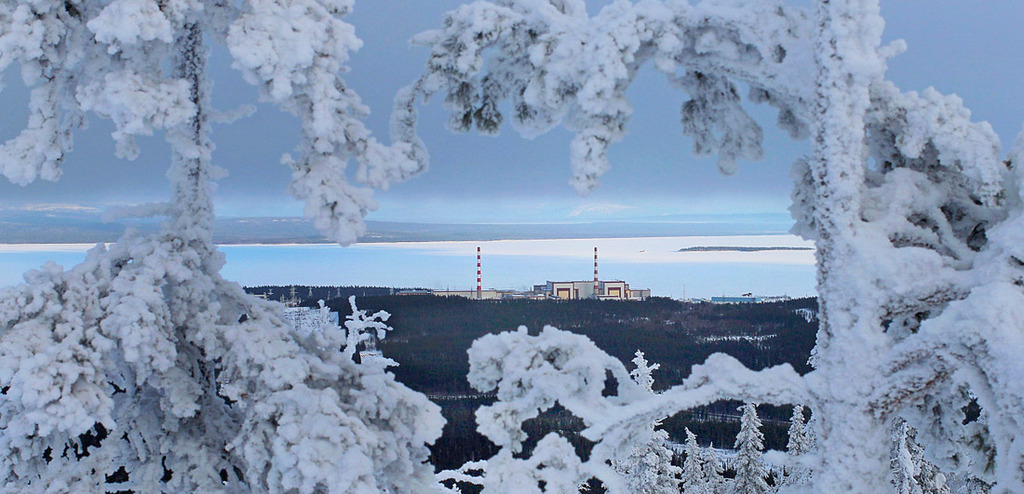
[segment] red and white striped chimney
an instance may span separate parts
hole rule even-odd
[[[599,289],[598,266],[598,250],[596,246],[594,248],[594,293],[595,299],[600,294]]]
[[[477,298],[480,299],[482,294],[482,288],[481,259],[481,249],[478,245],[477,250]]]

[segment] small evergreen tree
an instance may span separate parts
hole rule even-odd
[[[664,445],[669,436],[665,430],[652,430],[650,440],[633,448],[629,457],[622,462],[617,464],[616,468],[623,477],[630,493],[645,494],[675,494],[679,492],[681,468],[672,464],[672,452]]]
[[[763,445],[763,435],[760,429],[762,424],[756,413],[756,404],[748,403],[738,409],[743,411],[741,422],[741,427],[734,446],[738,451],[735,465],[736,476],[733,482],[731,492],[738,494],[763,494],[768,492],[769,488],[765,479],[765,471],[762,459]]]
[[[630,454],[625,460],[615,463],[615,468],[622,476],[631,493],[656,494],[679,493],[679,479],[682,469],[672,464],[672,452],[665,445],[668,435],[666,431],[656,429],[660,422],[650,423],[650,436],[646,442],[641,442],[633,447]],[[652,372],[661,366],[657,364],[648,364],[642,351],[637,350],[633,362],[636,366],[629,376],[644,390],[653,394],[653,381]]]
[[[653,372],[661,367],[659,363],[649,364],[642,351],[637,350],[632,361],[636,367],[630,373],[631,379],[647,391],[653,393]]]
[[[714,494],[724,494],[727,490],[728,485],[723,475],[724,468],[715,451],[712,443],[708,448],[702,448],[701,452],[702,458],[703,471],[704,475],[707,480],[708,492]]]
[[[788,433],[789,439],[787,445],[787,452],[795,456],[803,454],[809,451],[811,446],[811,440],[804,415],[804,405],[795,405]]]
[[[795,405],[788,433],[787,452],[793,456],[800,456],[809,452],[812,445],[812,439],[804,415],[804,405]],[[787,470],[783,483],[788,484],[802,484],[808,482],[809,478],[809,473],[806,468],[799,465],[794,465]]]
[[[714,494],[724,494],[727,490],[728,484],[723,476],[725,468],[715,452],[715,445],[713,444],[703,450],[703,465],[705,465],[705,475],[708,479],[708,485]]]
[[[683,477],[680,485],[684,494],[711,494],[711,489],[705,471],[706,468],[704,455],[696,440],[696,436],[686,427],[686,438],[685,451],[686,457],[683,464]]]

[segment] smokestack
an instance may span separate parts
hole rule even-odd
[[[481,267],[481,250],[479,246],[477,248],[477,298],[480,299],[482,294],[482,285],[481,280],[482,282]]]
[[[598,266],[598,251],[597,247],[594,247],[594,295],[596,299],[599,294],[599,289]]]

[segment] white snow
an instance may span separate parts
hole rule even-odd
[[[796,247],[813,249],[814,243],[791,235],[750,235],[746,236],[702,236],[572,239],[478,241],[373,243],[359,244],[361,248],[376,249],[415,249],[448,256],[475,256],[475,250],[478,245],[486,255],[507,256],[534,256],[563,257],[567,259],[586,259],[592,257],[594,247],[598,248],[599,260],[629,263],[756,263],[810,265],[815,263],[813,250],[786,250],[743,252],[736,251],[678,252],[681,248],[704,246],[771,247]]]

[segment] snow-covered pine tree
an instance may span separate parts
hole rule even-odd
[[[127,234],[113,245],[93,248],[83,263],[67,271],[51,263],[25,275],[25,284],[0,290],[0,428],[0,488],[5,492],[105,492],[105,476],[123,467],[129,480],[111,487],[139,492],[426,492],[434,485],[426,444],[439,436],[443,422],[438,408],[379,369],[362,368],[338,351],[346,342],[340,331],[291,334],[280,305],[255,299],[218,274],[225,260],[212,243],[211,179],[219,173],[211,162],[209,85],[204,72],[209,42],[226,42],[242,72],[271,100],[299,115],[305,125],[292,188],[321,228],[338,241],[353,240],[371,203],[368,190],[349,186],[343,170],[347,156],[356,156],[367,181],[375,185],[417,169],[408,159],[417,151],[407,143],[388,149],[372,140],[356,118],[363,108],[338,76],[349,50],[359,43],[342,19],[352,2],[306,0],[157,2],[150,0],[0,1],[0,72],[17,62],[31,91],[29,124],[20,135],[0,147],[2,173],[17,184],[60,177],[60,163],[87,111],[113,121],[118,154],[129,157],[137,153],[132,136],[162,130],[171,148],[171,201],[133,212],[167,216],[158,234]]]
[[[679,478],[682,471],[678,466],[672,464],[673,452],[665,445],[669,437],[667,431],[656,429],[660,422],[656,421],[651,423],[645,435],[639,436],[629,455],[625,459],[613,462],[615,469],[624,478],[628,492],[647,494],[677,494],[679,490]],[[653,372],[661,366],[656,363],[650,366],[641,350],[637,350],[632,361],[636,367],[629,373],[634,382],[648,393],[653,393]]]
[[[770,491],[766,481],[766,473],[763,460],[763,434],[760,430],[762,424],[757,415],[755,403],[748,403],[738,409],[742,413],[739,432],[734,445],[737,453],[733,466],[736,472],[735,478],[731,481],[730,492],[734,494],[764,494]]]
[[[804,406],[799,404],[794,406],[793,413],[788,431],[787,453],[795,457],[800,457],[810,452],[812,447],[812,437],[806,423],[804,415]],[[798,465],[793,465],[788,468],[782,481],[787,484],[800,484],[807,483],[809,480],[806,468]]]
[[[683,494],[713,494],[712,490],[705,472],[708,465],[705,465],[704,456],[694,434],[686,427],[686,440],[684,450],[686,456],[683,463],[682,471],[682,479],[680,483],[681,490]]]
[[[634,382],[650,393],[654,394],[653,385],[654,381],[653,372],[661,367],[659,363],[649,364],[641,350],[637,350],[632,361],[635,367],[630,373],[630,376]]]
[[[804,405],[796,404],[794,408],[789,427],[788,432],[787,452],[792,455],[796,456],[804,454],[810,451],[812,445],[811,438],[804,415]]]
[[[707,480],[708,492],[715,494],[725,494],[729,485],[727,481],[724,477],[724,467],[715,450],[713,443],[707,448],[703,448],[701,453],[704,475]]]
[[[809,456],[816,491],[875,493],[889,488],[888,441],[890,420],[902,416],[921,431],[918,436],[943,470],[960,471],[1013,488],[1024,483],[1024,449],[1015,446],[1024,430],[1014,416],[1024,405],[1024,392],[1014,385],[1024,366],[1015,356],[1024,351],[1024,310],[1024,221],[1020,162],[1024,157],[1024,137],[1003,162],[998,139],[988,125],[973,123],[961,100],[932,91],[903,93],[884,79],[885,62],[904,48],[900,42],[883,47],[879,0],[817,0],[812,12],[777,1],[662,0],[612,3],[591,17],[583,0],[479,1],[448,13],[443,28],[416,38],[432,49],[425,74],[396,99],[396,123],[412,136],[417,98],[443,92],[453,130],[496,132],[504,120],[501,100],[510,101],[512,126],[528,137],[561,125],[575,134],[570,148],[571,184],[585,193],[609,167],[606,148],[623,136],[632,111],[625,90],[648,61],[687,94],[681,122],[697,153],[718,152],[721,171],[735,172],[737,160],[760,157],[761,128],[744,110],[739,87],[749,87],[748,101],[776,106],[779,125],[797,139],[813,135],[813,155],[793,165],[796,231],[817,243],[821,315],[812,373],[804,379],[785,367],[753,374],[726,357],[713,356],[683,384],[594,423],[588,433],[594,437],[722,398],[778,404],[807,403],[814,411],[819,448]],[[962,410],[973,401],[985,411],[975,420],[966,421]],[[555,391],[571,397],[574,388]]]
[[[649,439],[633,447],[632,451],[624,460],[615,462],[615,469],[624,478],[627,492],[642,494],[677,494],[679,490],[681,468],[672,464],[673,455],[666,445],[669,436],[666,431],[652,428],[649,435]]]

